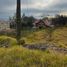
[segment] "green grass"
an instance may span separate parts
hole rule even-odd
[[[5,36],[0,36],[0,45],[2,45],[6,43],[7,41],[9,46],[10,44],[12,47],[7,48],[1,47],[0,50],[0,67],[67,67],[67,54],[60,53],[55,51],[49,50],[49,49],[44,51],[36,50],[32,50],[24,48],[21,46],[17,45],[17,43],[16,39],[11,37]],[[49,38],[48,36],[50,31],[45,29],[37,30],[32,31],[34,30],[29,31],[31,30],[24,31],[26,30],[23,31],[23,36],[22,34],[23,38],[21,38],[21,43],[24,39],[27,44],[35,43],[33,44],[38,43],[45,43],[49,42],[47,43],[52,43],[61,47],[63,47],[67,48],[67,27],[61,27],[63,28],[59,28],[55,29],[52,33],[52,37],[50,38],[52,38],[50,42],[48,39]]]
[[[24,40],[26,44],[30,44],[41,43],[49,43],[60,46],[60,47],[64,47],[67,48],[67,27],[60,27],[58,28],[57,28],[54,30],[53,31],[51,30],[53,32],[48,31],[51,29],[42,29],[34,30],[35,29],[27,30],[23,30],[22,32],[22,36],[20,42],[21,40],[21,44]],[[15,38],[10,37],[6,36],[0,36],[0,42],[1,44],[4,40],[4,43],[8,41],[9,43],[9,44],[13,45],[17,43]],[[51,40],[50,40],[49,36],[51,32]]]
[[[29,50],[24,48],[20,46],[14,46],[16,47],[8,48],[0,48],[0,67],[67,67],[67,55],[60,54],[46,51],[43,52],[38,50]]]
[[[11,37],[5,36],[0,36],[0,46],[8,46],[9,47],[17,45],[17,43],[16,39]]]
[[[23,38],[21,38],[21,42],[22,40],[26,40],[24,41],[28,44],[30,44],[35,43],[33,44],[38,43],[49,43],[47,42],[54,44],[55,44],[61,47],[66,47],[67,49],[67,27],[60,27],[58,28],[57,28],[51,32],[49,30],[51,29],[44,29],[40,30],[30,31],[27,30],[24,34]],[[49,41],[50,37],[49,39],[50,32],[51,34],[51,41]],[[23,32],[24,32],[24,31],[23,30]]]
[[[26,30],[28,31],[23,31],[24,34],[22,35],[24,35],[21,39],[23,40],[24,39],[26,43],[30,44],[33,43],[37,43],[45,41],[45,39],[44,41],[45,37],[46,33],[45,32],[44,34],[45,30],[36,30],[32,31]]]
[[[60,46],[62,46],[67,48],[67,27],[64,27],[56,29],[53,33],[53,37],[52,35],[53,39],[53,42]]]

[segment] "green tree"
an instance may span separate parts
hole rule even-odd
[[[33,23],[35,20],[36,19],[32,16],[27,17],[29,16],[25,16],[25,14],[23,14],[21,21],[22,19],[22,29],[23,27],[26,28],[32,28],[33,27]]]

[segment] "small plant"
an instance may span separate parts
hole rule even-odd
[[[17,45],[17,43],[16,39],[12,38],[13,37],[4,36],[0,36],[0,47],[10,47],[16,45]]]
[[[20,45],[24,45],[25,44],[25,40],[24,39],[20,39]]]

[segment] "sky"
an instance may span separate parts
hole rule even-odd
[[[25,13],[25,15],[29,16],[33,16],[39,18],[39,17],[43,17],[48,15],[52,15],[61,14],[67,15],[67,0],[21,0],[21,14]],[[0,0],[0,19],[7,19],[12,16],[16,13],[16,0]]]

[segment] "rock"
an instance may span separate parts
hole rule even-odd
[[[67,48],[62,48],[58,46],[54,45],[49,44],[51,45],[47,44],[30,44],[32,45],[26,44],[28,45],[24,46],[25,48],[32,49],[45,50],[49,49],[54,50],[60,52],[62,52],[67,53]]]

